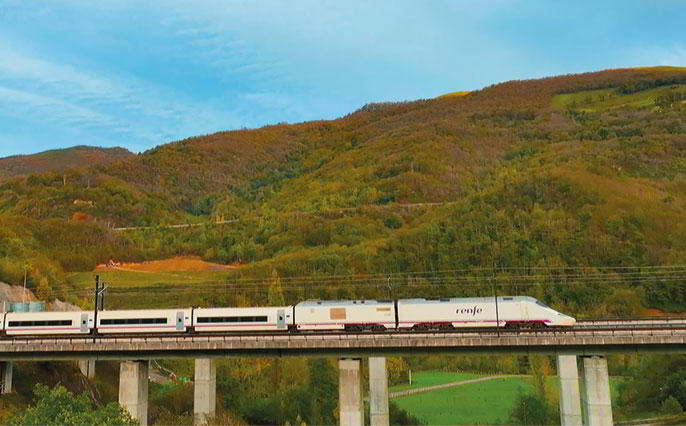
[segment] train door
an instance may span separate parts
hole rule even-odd
[[[285,311],[284,309],[281,309],[277,310],[277,329],[284,329],[286,328],[285,319]]]
[[[184,329],[184,313],[183,311],[179,311],[176,315],[176,330],[179,331],[183,331]]]
[[[88,325],[88,316],[90,316],[86,313],[82,313],[81,316],[80,328],[80,332],[84,333],[88,333],[89,332]]]

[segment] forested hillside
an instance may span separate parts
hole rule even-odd
[[[157,259],[179,254],[194,254],[216,262],[242,264],[234,278],[267,280],[275,272],[281,278],[324,276],[357,277],[374,274],[421,273],[426,283],[449,270],[471,271],[487,268],[491,278],[509,284],[508,291],[528,292],[573,313],[596,309],[608,314],[607,298],[623,297],[640,306],[682,311],[686,306],[686,293],[679,288],[681,276],[647,280],[629,279],[628,268],[686,264],[686,252],[686,106],[686,69],[666,67],[618,70],[504,83],[469,93],[403,103],[371,104],[341,119],[218,133],[167,144],[138,155],[84,169],[72,168],[11,179],[0,185],[0,281],[18,283],[27,264],[35,287],[43,282],[46,295],[68,286],[64,272],[92,270],[97,262]],[[577,276],[576,271],[617,269],[622,272],[610,290],[600,285],[549,287],[533,278],[536,268]],[[212,222],[220,219],[230,223],[175,229],[163,228],[166,224]],[[521,274],[529,275],[524,287],[514,289],[510,284]],[[112,227],[149,226],[138,231],[115,231]],[[472,290],[440,287],[444,291],[466,295]],[[394,288],[399,291],[409,281],[401,279]]]
[[[52,150],[30,155],[22,155],[0,158],[0,181],[6,180],[12,177],[52,171],[61,171],[73,167],[84,167],[110,163],[135,155],[123,148],[104,148],[85,146],[76,146],[71,148]]]

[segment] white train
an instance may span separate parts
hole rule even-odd
[[[576,324],[576,319],[552,309],[534,298],[524,296],[490,298],[425,298],[386,300],[305,301],[295,305],[278,307],[222,308],[200,308],[98,311],[96,316],[95,311],[0,313],[0,332],[8,336],[53,335],[163,333],[206,333],[219,332],[344,330],[348,332],[398,330],[442,330],[492,327],[521,328],[570,327]]]

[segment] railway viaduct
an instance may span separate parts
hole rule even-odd
[[[118,337],[87,337],[55,339],[26,339],[0,340],[1,375],[4,393],[11,388],[12,361],[79,360],[83,372],[90,375],[95,360],[121,360],[119,402],[143,425],[147,424],[148,363],[150,359],[195,357],[195,420],[198,425],[215,414],[216,373],[215,359],[223,357],[334,356],[339,358],[339,391],[340,421],[342,425],[362,425],[364,417],[362,400],[360,358],[369,357],[370,417],[372,425],[389,425],[387,380],[385,356],[440,353],[451,354],[528,354],[535,353],[556,355],[559,376],[561,421],[563,425],[612,425],[612,416],[606,355],[613,353],[648,352],[686,352],[686,319],[580,321],[573,329],[557,330],[440,332],[430,333],[393,332],[352,334],[346,333],[226,335],[199,336],[195,335]]]

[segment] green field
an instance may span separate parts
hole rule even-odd
[[[441,371],[426,371],[413,374],[412,383],[411,385],[407,384],[392,386],[388,391],[392,393],[412,389],[422,388],[454,382],[473,379],[481,377],[485,377],[485,375],[472,373],[443,372]]]
[[[466,424],[508,424],[510,413],[520,392],[533,392],[533,386],[531,377],[508,377],[410,395],[391,399],[400,407],[429,425]],[[397,385],[390,388],[390,393],[472,379],[491,375],[471,373],[460,373],[433,371],[414,372],[412,385]],[[616,405],[613,408],[615,419],[628,420],[654,418],[659,417],[660,413],[651,411],[626,415]],[[550,375],[546,380],[546,391],[548,400],[556,406],[559,397],[558,378]],[[614,398],[618,393],[617,387],[623,378],[613,376],[610,380],[611,394]]]
[[[533,388],[529,378],[520,377],[498,379],[411,395],[397,398],[393,400],[398,406],[430,425],[443,425],[458,424],[462,425],[485,424],[506,424],[509,418],[509,414],[520,391],[529,391]],[[421,372],[416,375],[421,376]]]

